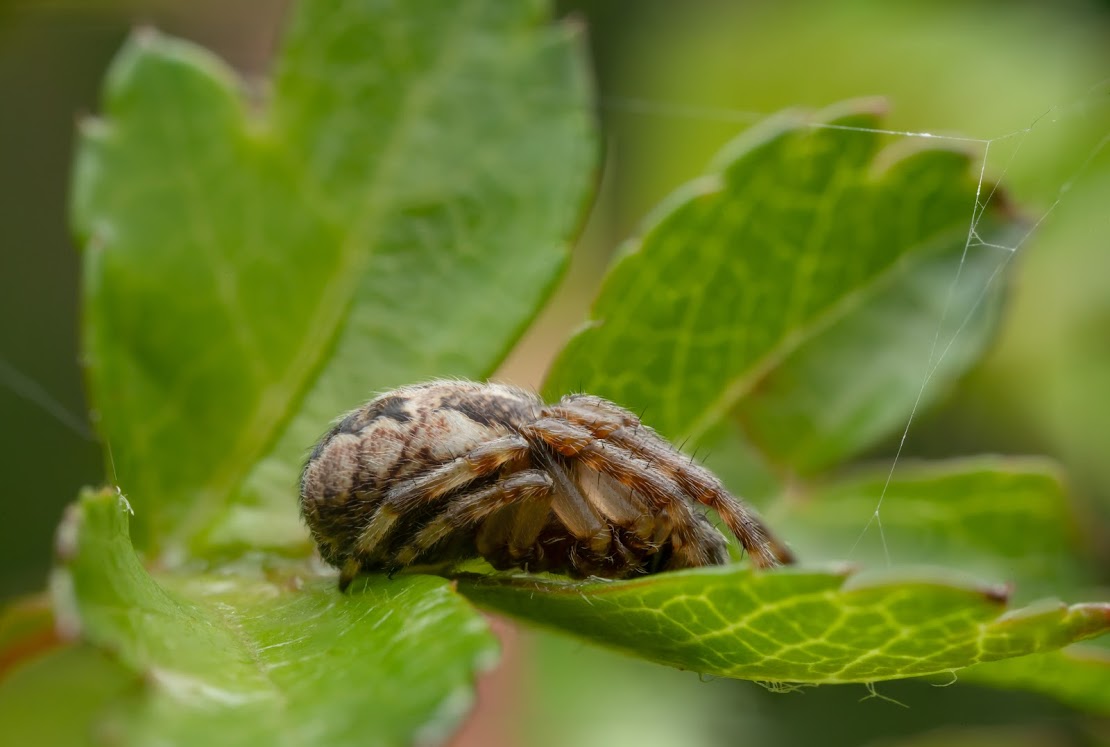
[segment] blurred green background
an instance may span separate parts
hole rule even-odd
[[[581,317],[612,251],[661,197],[702,170],[716,148],[759,117],[790,106],[819,107],[848,97],[882,95],[891,102],[891,129],[961,135],[989,142],[987,175],[1004,180],[1010,197],[1034,221],[1044,218],[1037,233],[1019,249],[1005,327],[987,359],[910,431],[905,453],[924,457],[987,452],[1052,454],[1069,469],[1079,514],[1103,519],[1083,522],[1100,557],[1103,581],[1110,581],[1110,538],[1097,533],[1110,524],[1110,167],[1110,2],[837,2],[583,0],[558,3],[558,13],[578,15],[590,30],[607,161],[597,200],[567,280],[547,311],[507,362],[502,375],[519,383],[538,386],[549,357]],[[65,204],[74,120],[95,109],[100,76],[130,27],[145,22],[211,47],[249,77],[263,76],[280,31],[287,2],[0,2],[0,319],[0,458],[6,480],[0,536],[0,600],[42,588],[48,567],[53,528],[79,486],[105,479],[100,448],[88,435],[79,364],[77,255],[66,230]],[[1110,744],[1110,726],[1033,695],[918,683],[880,685],[879,693],[911,706],[908,710],[858,688],[824,688],[792,694],[770,693],[753,684],[711,680],[609,655],[564,639],[510,630],[507,665],[484,686],[482,714],[458,740],[467,744],[764,744],[1033,745]],[[896,440],[871,455],[889,463]]]

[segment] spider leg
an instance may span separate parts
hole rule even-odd
[[[658,521],[653,523],[655,530],[652,540],[657,544],[669,536],[677,567],[690,567],[722,563],[726,557],[723,539],[693,509],[680,486],[663,473],[653,468],[652,464],[611,441],[600,440],[586,429],[558,417],[543,417],[520,429],[525,435],[546,445],[564,456],[576,459],[579,464],[611,478],[643,499],[653,508]],[[600,504],[608,505],[609,498],[605,498]]]
[[[556,516],[574,538],[580,541],[594,554],[603,555],[608,551],[612,538],[608,525],[601,514],[586,498],[565,467],[543,450],[539,450],[538,454],[546,472],[551,475],[555,485],[555,492],[552,502],[552,508]]]
[[[770,530],[758,515],[743,503],[732,496],[711,472],[685,459],[680,452],[653,430],[644,425],[631,413],[605,400],[587,395],[564,398],[559,405],[544,411],[585,428],[591,434],[620,446],[654,464],[661,469],[691,497],[715,510],[759,567],[766,568],[795,562],[793,554]]]
[[[419,504],[440,498],[470,483],[478,478],[494,474],[509,462],[526,457],[529,447],[524,439],[514,434],[495,439],[480,445],[464,455],[402,481],[386,492],[370,520],[360,534],[355,544],[355,555],[361,563],[376,557],[382,544],[399,518]]]
[[[795,560],[793,553],[770,530],[760,517],[745,504],[733,497],[713,474],[697,465],[687,464],[674,471],[673,477],[689,494],[715,510],[750,555],[755,565],[761,568],[770,568],[783,564],[792,564]]]
[[[574,468],[572,473],[575,482],[588,502],[612,523],[631,531],[638,537],[650,539],[655,531],[655,521],[645,502],[637,496],[635,490],[622,485],[609,475],[602,472],[593,470],[579,462]]]
[[[520,502],[506,508],[490,517],[482,526],[476,538],[477,551],[499,569],[521,565],[521,561],[529,560],[536,562],[537,542],[544,529],[551,521],[552,509],[551,500]],[[503,550],[507,552],[507,557],[502,558]],[[496,563],[493,558],[500,558]]]
[[[552,478],[540,470],[525,470],[507,476],[490,485],[453,496],[448,507],[419,531],[393,558],[394,564],[400,566],[410,565],[421,555],[450,534],[485,520],[498,511],[515,503],[526,502],[546,507],[553,488]]]
[[[610,434],[624,428],[628,428],[637,431],[644,429],[659,438],[655,432],[642,423],[640,419],[632,412],[600,397],[586,394],[565,395],[558,404],[544,409],[543,414],[562,418],[586,427],[598,438],[608,438]]]
[[[339,583],[339,590],[342,592],[346,590],[354,579],[357,577],[361,569],[361,563],[353,554],[345,560],[340,572]]]

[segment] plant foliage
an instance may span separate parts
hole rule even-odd
[[[968,572],[1014,584],[1020,595],[1078,596],[1088,582],[1066,494],[1052,466],[1038,461],[972,460],[911,467],[886,484],[884,472],[833,472],[903,425],[913,410],[967,369],[983,351],[1001,307],[1001,277],[1023,225],[999,192],[980,202],[970,155],[947,148],[883,148],[874,100],[781,115],[739,136],[705,174],[662,205],[608,272],[587,324],[561,351],[544,387],[548,397],[583,389],[636,409],[667,437],[714,449],[731,488],[744,495],[762,473],[765,510],[804,560],[800,567],[757,574],[739,564],[602,584],[520,576],[366,578],[344,595],[314,562],[296,511],[295,484],[304,453],[332,419],[380,390],[435,376],[488,377],[541,306],[561,270],[588,188],[596,146],[579,32],[569,24],[548,24],[544,2],[298,3],[266,91],[250,91],[223,64],[192,44],[141,30],[126,44],[107,75],[101,117],[83,122],[74,171],[72,220],[84,257],[84,346],[90,390],[117,490],[87,490],[59,527],[50,614],[12,612],[0,641],[11,652],[54,625],[62,645],[27,656],[0,683],[0,718],[24,738],[148,743],[395,744],[443,740],[469,708],[474,676],[495,659],[495,640],[471,602],[673,666],[738,678],[804,683],[864,682],[966,670],[975,681],[1041,690],[1093,711],[1109,711],[1110,665],[1100,649],[1060,648],[1110,629],[1110,603],[1040,603],[1007,612],[1008,588],[968,579]],[[80,728],[42,718],[61,678]],[[865,571],[829,564],[854,552]]]

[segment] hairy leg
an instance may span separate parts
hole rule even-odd
[[[635,490],[620,484],[612,477],[604,473],[590,468],[584,464],[579,463],[574,466],[571,473],[582,494],[591,505],[611,523],[628,530],[638,537],[648,541],[649,546],[657,530],[658,523],[645,502],[637,496]]]
[[[581,395],[566,398],[558,405],[548,409],[553,416],[565,418],[570,422],[584,428],[593,436],[604,439],[654,464],[675,482],[692,498],[714,509],[752,557],[758,567],[765,568],[794,562],[794,555],[770,530],[757,514],[730,494],[713,474],[690,460],[654,431],[640,422],[632,413],[600,398]]]
[[[449,535],[484,521],[498,511],[514,503],[530,502],[546,507],[550,502],[553,485],[551,477],[541,470],[526,470],[503,477],[491,485],[453,496],[445,510],[416,533],[410,541],[395,554],[393,561],[398,566],[410,565],[422,554]]]
[[[508,435],[480,445],[468,453],[405,480],[386,492],[370,520],[363,529],[355,545],[355,558],[362,562],[376,558],[380,554],[379,549],[398,519],[418,504],[438,499],[480,478],[497,473],[503,466],[513,461],[526,458],[529,448],[526,440],[516,435]]]
[[[536,421],[521,429],[525,436],[541,442],[590,469],[606,475],[634,493],[652,507],[652,512],[665,526],[669,524],[671,531],[670,537],[676,558],[684,563],[683,567],[707,565],[723,562],[720,552],[724,540],[698,516],[689,502],[689,498],[668,475],[654,468],[651,462],[636,456],[619,445],[596,437],[586,429],[560,418],[548,417]]]
[[[571,535],[595,555],[604,555],[609,549],[612,537],[608,524],[604,517],[584,496],[568,470],[558,461],[550,456],[541,456],[544,468],[554,481],[554,494],[552,502],[552,508],[556,516]],[[542,449],[536,453],[546,454]]]

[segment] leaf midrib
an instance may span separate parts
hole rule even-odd
[[[384,222],[381,218],[391,206],[388,187],[404,153],[412,125],[440,88],[436,83],[448,72],[480,0],[462,4],[434,63],[405,94],[399,114],[382,149],[382,157],[361,202],[367,207],[342,244],[335,270],[320,296],[321,301],[307,330],[329,329],[326,335],[306,334],[292,364],[278,381],[263,389],[254,412],[240,432],[240,437],[208,482],[200,487],[191,510],[185,514],[175,535],[178,539],[193,537],[215,516],[226,499],[250,473],[295,416],[327,361],[329,352],[337,345],[346,315],[353,301],[363,273],[375,252]],[[311,184],[314,194],[323,192],[306,171],[301,183]]]
[[[779,338],[779,342],[758,358],[746,369],[725,383],[719,396],[704,407],[699,415],[692,420],[689,428],[678,436],[679,441],[689,440],[694,443],[736,408],[744,397],[764,378],[769,375],[791,355],[826,329],[842,319],[866,301],[867,297],[899,274],[907,270],[924,256],[928,256],[964,232],[963,228],[950,227],[940,230],[906,248],[895,261],[839,297],[820,312],[812,316],[807,323],[793,329]]]

